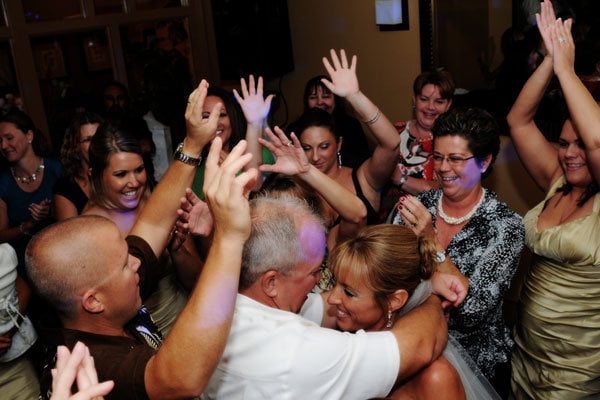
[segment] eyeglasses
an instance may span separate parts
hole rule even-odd
[[[475,156],[465,157],[467,158],[454,155],[445,156],[437,153],[433,153],[432,158],[434,163],[442,163],[445,159],[449,164],[454,166],[461,165],[467,161],[473,158],[475,158]]]

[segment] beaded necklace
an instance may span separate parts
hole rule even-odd
[[[34,182],[38,179],[38,175],[45,167],[43,158],[42,158],[40,163],[36,170],[30,175],[29,176],[21,177],[17,175],[16,174],[14,168],[11,166],[10,168],[12,175],[17,182],[23,184],[28,185],[33,182]]]
[[[472,218],[472,217],[482,203],[484,199],[486,191],[485,189],[482,189],[482,194],[479,200],[475,205],[468,213],[463,216],[458,218],[449,216],[444,212],[442,204],[442,200],[443,194],[439,197],[437,206],[438,210],[438,214],[441,219],[445,222],[450,225],[458,225],[463,223]]]

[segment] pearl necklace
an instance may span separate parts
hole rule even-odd
[[[441,219],[445,222],[450,225],[459,225],[463,223],[472,218],[475,213],[483,201],[485,196],[486,190],[482,188],[482,195],[477,203],[468,213],[461,217],[457,218],[448,216],[443,209],[442,202],[443,194],[439,197],[437,206],[438,210],[438,214]]]
[[[45,169],[43,157],[40,163],[36,170],[30,175],[28,176],[23,177],[17,176],[13,167],[10,167],[10,168],[12,175],[17,182],[20,183],[27,185],[31,183],[36,181],[41,170]]]

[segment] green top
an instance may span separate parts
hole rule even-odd
[[[205,168],[205,160],[204,158],[201,164],[197,169],[192,186],[193,191],[200,199],[204,200],[205,196],[203,191]],[[267,149],[264,146],[262,149],[262,163],[271,165],[275,163],[275,158],[273,154]]]

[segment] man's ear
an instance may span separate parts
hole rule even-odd
[[[408,292],[403,289],[399,289],[395,291],[395,292],[388,296],[388,302],[389,308],[392,312],[396,312],[404,306],[408,300]]]
[[[81,298],[82,306],[85,311],[89,313],[96,314],[100,313],[104,311],[105,307],[98,292],[92,289],[88,289]]]
[[[263,291],[268,297],[272,298],[276,297],[278,293],[277,286],[279,279],[279,272],[273,270],[269,270],[261,276],[260,280],[261,282],[261,287]]]

